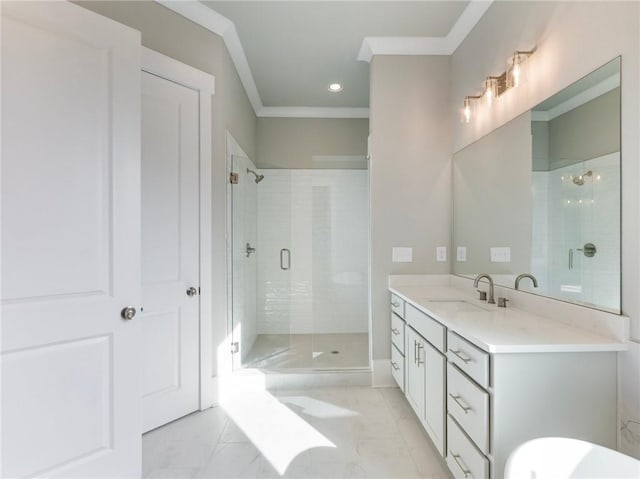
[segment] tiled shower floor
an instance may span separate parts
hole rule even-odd
[[[324,369],[369,368],[369,341],[367,333],[342,333],[340,334],[273,334],[259,335],[243,363],[243,367],[267,369]]]

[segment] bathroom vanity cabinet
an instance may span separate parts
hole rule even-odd
[[[516,310],[506,310],[459,297],[460,291],[438,289],[438,293],[456,299],[433,300],[418,299],[400,289],[393,290],[392,333],[392,373],[433,443],[456,478],[502,478],[507,457],[520,444],[530,439],[545,436],[572,437],[615,448],[616,440],[616,351],[624,349],[624,344],[592,333]]]
[[[445,371],[446,359],[444,355],[444,339],[445,329],[439,323],[410,305],[406,305],[406,312],[407,332],[405,350],[408,351],[406,369],[406,396],[440,454],[444,452]]]

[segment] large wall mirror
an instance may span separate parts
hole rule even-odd
[[[537,279],[537,288],[530,279],[520,280],[519,289],[620,314],[621,215],[620,166],[620,58],[617,58],[455,154],[453,164],[453,274],[473,277],[480,273],[490,273],[496,284],[513,288],[516,277],[522,273],[532,274]]]

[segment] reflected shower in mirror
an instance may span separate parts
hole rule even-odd
[[[481,272],[491,273],[497,285],[513,287],[518,274],[531,273],[537,279],[538,287],[528,278],[520,282],[519,289],[613,312],[620,313],[620,199],[620,59],[617,58],[455,154],[453,167],[454,195],[453,229],[454,273],[471,277]]]

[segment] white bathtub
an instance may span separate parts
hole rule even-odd
[[[507,461],[505,469],[505,479],[557,479],[574,478],[578,479],[597,478],[616,479],[629,478],[636,479],[640,478],[640,461],[634,458],[611,449],[580,440],[565,438],[549,437],[532,440],[522,444],[512,452]]]

